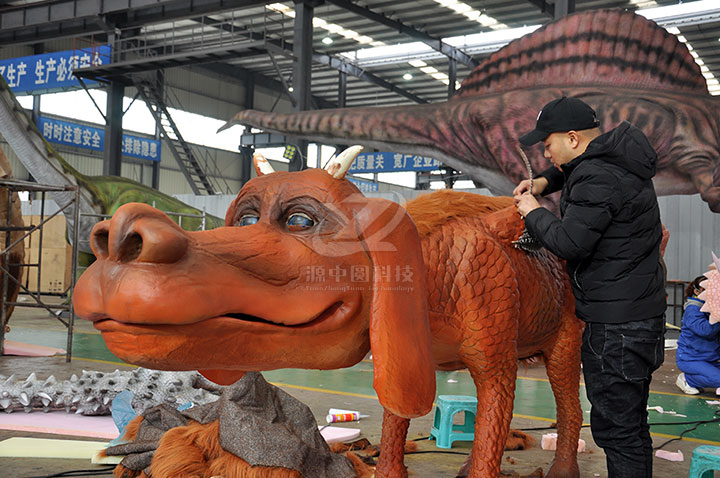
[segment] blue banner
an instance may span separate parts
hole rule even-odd
[[[441,163],[437,160],[432,158],[409,154],[405,154],[386,152],[378,152],[374,153],[360,153],[349,169],[349,173],[369,173],[409,171],[427,171],[436,170],[441,167]]]
[[[104,129],[51,118],[42,117],[38,118],[38,128],[45,139],[49,142],[99,151],[104,151]],[[161,142],[157,140],[123,134],[122,155],[159,162],[161,153]]]
[[[90,48],[43,54],[4,60],[0,60],[0,72],[14,93],[25,93],[45,91],[71,87],[80,88],[80,84],[73,74],[75,69],[101,65],[109,63],[111,59],[111,48],[108,44]],[[84,80],[87,85],[97,82],[89,80]]]
[[[360,191],[364,193],[367,192],[373,192],[378,191],[378,184],[374,182],[353,178],[346,178],[355,185],[357,186]]]

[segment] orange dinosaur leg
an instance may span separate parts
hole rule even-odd
[[[515,341],[510,340],[490,347],[485,346],[481,357],[470,358],[466,362],[478,392],[478,403],[475,420],[475,436],[472,449],[468,478],[497,478],[512,417],[517,368],[517,354]]]
[[[578,395],[580,376],[580,352],[582,329],[582,322],[576,318],[572,311],[566,311],[557,338],[550,348],[544,351],[547,373],[556,400],[558,437],[556,454],[547,474],[547,478],[576,478],[580,476],[577,460],[577,445],[582,423],[582,412]]]
[[[410,420],[396,416],[385,409],[383,418],[381,444],[380,454],[375,473],[375,478],[407,478],[408,474],[407,469],[404,464],[404,450],[408,427]]]

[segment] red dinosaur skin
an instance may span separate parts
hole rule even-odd
[[[509,195],[517,183],[527,177],[527,171],[515,149],[518,137],[534,128],[537,114],[542,105],[561,96],[577,96],[597,110],[603,132],[609,130],[625,119],[643,130],[658,153],[658,172],[654,179],[656,191],[662,195],[699,193],[713,211],[720,212],[720,99],[709,95],[702,73],[684,44],[653,22],[633,13],[619,10],[599,10],[569,15],[513,42],[484,60],[463,83],[461,90],[450,101],[433,104],[322,110],[287,114],[267,113],[251,110],[241,111],[227,126],[242,124],[332,144],[355,143],[388,151],[419,154],[435,158],[471,177],[500,195]],[[550,166],[542,154],[542,145],[537,145],[529,156],[535,170],[540,171]]]
[[[479,392],[470,478],[496,478],[511,419],[518,359],[543,354],[557,403],[558,451],[547,477],[579,478],[576,451],[582,417],[579,400],[580,346],[581,323],[573,316],[574,304],[562,264],[545,250],[531,256],[511,246],[524,227],[509,198],[489,198],[450,191],[428,195],[408,204],[407,210],[389,201],[364,198],[341,172],[338,180],[323,170],[265,174],[247,183],[227,212],[226,227],[202,232],[184,232],[163,214],[144,204],[123,205],[111,220],[96,225],[91,242],[98,259],[81,277],[73,298],[77,315],[93,321],[113,353],[130,363],[162,369],[198,369],[219,381],[233,381],[247,371],[290,367],[328,369],[351,366],[361,360],[372,346],[375,390],[385,410],[380,456],[375,477],[404,478],[403,450],[409,419],[429,413],[435,391],[433,369],[452,370],[468,367]],[[314,219],[315,225],[305,230],[286,223],[297,212]],[[366,280],[355,280],[348,271],[354,266],[368,267]],[[324,283],[308,277],[312,266],[328,272]],[[240,226],[250,215],[259,218],[256,224]]]

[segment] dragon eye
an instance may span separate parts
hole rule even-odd
[[[307,215],[303,213],[295,213],[289,216],[286,223],[290,231],[300,231],[308,229],[315,225],[314,220]]]
[[[241,217],[239,221],[239,226],[246,226],[255,224],[259,221],[259,217],[250,214],[246,214]]]

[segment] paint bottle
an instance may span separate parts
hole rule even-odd
[[[362,415],[357,412],[351,412],[349,413],[335,413],[327,415],[326,418],[327,423],[345,422],[352,421],[357,421],[361,418],[369,417],[367,415]]]

